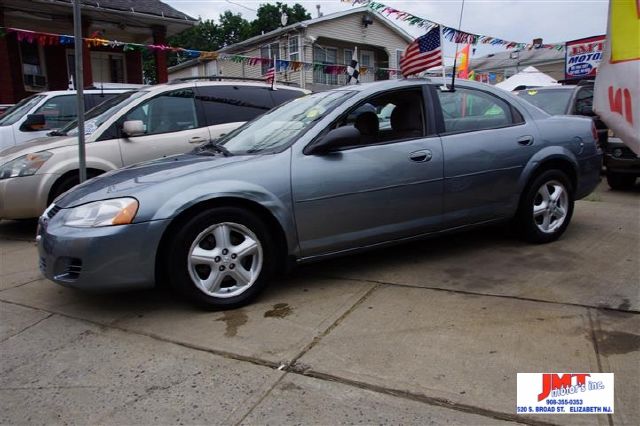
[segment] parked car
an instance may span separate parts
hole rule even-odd
[[[150,87],[140,91],[124,93],[91,110],[85,118],[87,176],[93,177],[107,171],[144,161],[189,151],[198,145],[225,134],[247,121],[290,99],[307,94],[304,90],[284,86],[273,92],[265,83],[203,81],[199,82],[189,81]],[[74,122],[54,134],[59,136],[43,138],[0,152],[0,219],[14,219],[38,217],[52,200],[78,183],[78,169],[77,126]]]
[[[621,139],[616,137],[598,117],[593,112],[593,99],[594,81],[584,81],[576,85],[554,86],[518,91],[516,94],[552,115],[580,115],[593,117],[599,136],[599,141],[605,152],[604,160],[607,182],[612,189],[625,189],[634,185],[636,178],[640,176],[640,157],[628,148]]]
[[[77,118],[76,91],[66,90],[68,91],[54,91],[38,93],[24,99],[7,110],[0,118],[0,150],[22,144],[32,139],[44,136],[52,130],[61,128]],[[111,89],[107,90],[86,90],[84,97],[86,111],[130,89]]]
[[[602,156],[592,120],[582,117],[553,117],[510,93],[479,83],[460,80],[453,92],[439,90],[443,79],[408,79],[347,86],[293,100],[244,125],[229,134],[190,153],[140,164],[108,173],[80,185],[55,200],[40,219],[37,241],[43,275],[62,285],[89,290],[151,287],[162,279],[198,303],[215,308],[232,308],[247,303],[267,284],[271,276],[291,261],[302,263],[484,224],[514,220],[525,240],[541,244],[557,239],[569,225],[575,201],[589,194],[599,182]],[[351,114],[367,103],[380,112],[391,104],[390,127],[380,129],[378,114],[367,107],[358,115]]]

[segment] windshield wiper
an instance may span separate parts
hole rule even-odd
[[[47,136],[65,136],[68,134],[65,132],[63,132],[59,130],[52,130],[52,131],[47,133]]]
[[[194,153],[201,155],[216,155],[216,153],[219,153],[226,157],[231,156],[231,152],[222,145],[217,144],[215,140],[213,140],[200,146],[194,149]]]

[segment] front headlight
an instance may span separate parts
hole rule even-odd
[[[41,151],[43,152],[31,153],[4,164],[0,168],[0,179],[4,179],[19,176],[29,176],[34,175],[39,168],[54,154],[47,151]]]
[[[99,227],[117,225],[130,224],[133,220],[137,212],[139,205],[137,199],[126,197],[128,198],[112,199],[94,202],[71,208],[64,218],[64,225],[75,227]]]

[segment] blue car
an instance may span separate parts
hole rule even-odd
[[[495,222],[512,221],[525,239],[534,243],[549,243],[562,235],[571,220],[575,200],[586,196],[597,186],[603,157],[592,120],[584,117],[552,116],[511,94],[480,83],[460,81],[453,90],[444,88],[442,79],[409,79],[348,86],[292,100],[189,154],[170,157],[117,170],[85,182],[55,200],[40,219],[37,237],[41,269],[46,277],[62,285],[90,290],[149,288],[163,281],[205,307],[228,309],[246,304],[264,288],[274,274],[294,263],[302,263]]]

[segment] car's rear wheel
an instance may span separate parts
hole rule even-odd
[[[215,309],[232,309],[249,303],[267,284],[275,269],[277,253],[269,235],[269,231],[260,218],[248,211],[236,208],[214,208],[190,218],[177,232],[170,244],[166,261],[169,269],[169,281],[171,286],[193,301],[202,306]]]
[[[631,188],[635,184],[636,176],[634,175],[623,174],[612,172],[607,172],[606,176],[607,182],[611,189],[617,190],[622,189],[627,189]]]
[[[547,170],[536,177],[526,189],[519,208],[517,220],[522,235],[525,240],[535,243],[546,243],[556,240],[564,233],[570,222],[573,213],[574,203],[574,195],[572,186],[566,174],[558,170]]]

